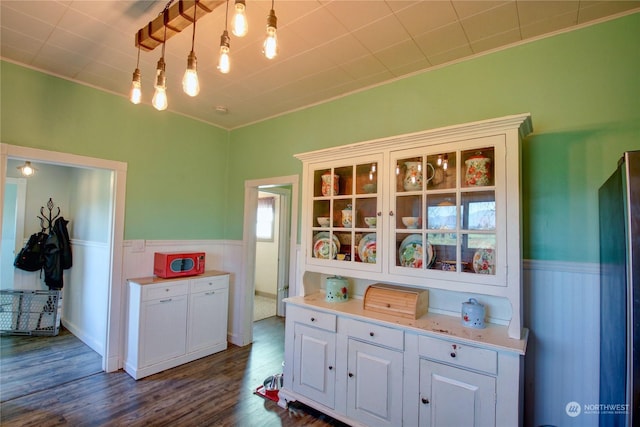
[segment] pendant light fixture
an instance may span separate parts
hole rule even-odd
[[[166,65],[164,59],[166,39],[166,25],[164,28],[164,37],[162,47],[162,55],[160,59],[157,64],[155,88],[155,92],[152,100],[152,104],[157,110],[161,111],[166,109],[168,105],[168,101],[166,91]]]
[[[196,16],[198,0],[196,0],[194,4],[193,26],[192,39],[192,46],[188,58],[187,68],[182,81],[183,91],[188,95],[193,97],[199,94],[200,89],[197,71],[197,59],[194,51],[194,47],[196,27]]]
[[[267,18],[267,22],[266,37],[263,46],[263,53],[267,59],[273,59],[277,54],[277,37],[276,33],[277,27],[277,18],[275,14],[274,7],[274,0],[272,0],[272,6],[269,14]]]
[[[141,73],[139,69],[140,45],[138,45],[138,52],[136,68],[133,74],[131,89],[130,94],[130,101],[134,104],[140,104],[142,95],[141,92]]]
[[[30,161],[25,161],[25,165],[20,166],[16,168],[21,172],[21,174],[26,177],[29,177],[35,174],[36,169],[32,166]]]
[[[235,12],[233,24],[232,33],[237,37],[242,37],[246,35],[248,31],[248,24],[246,16],[246,7],[245,0],[235,0]]]
[[[229,56],[230,46],[230,39],[227,28],[228,12],[228,8],[229,0],[226,1],[225,24],[225,28],[221,36],[220,41],[220,51],[218,64],[218,68],[222,74],[226,74],[230,71],[230,60]]]

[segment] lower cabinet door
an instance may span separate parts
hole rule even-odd
[[[189,315],[188,341],[187,352],[191,352],[210,347],[212,347],[222,344],[226,347],[227,331],[227,317],[228,295],[227,289],[215,289],[209,291],[191,294],[190,298]]]
[[[140,340],[142,341],[140,347],[140,366],[142,367],[165,361],[185,354],[186,348],[187,318],[187,295],[181,295],[162,299],[143,302],[141,308]]]
[[[495,426],[495,413],[496,380],[493,376],[484,375],[424,359],[420,359],[420,397],[419,426],[424,427],[447,427],[451,426],[484,427]]]
[[[349,338],[348,342],[347,397],[347,416],[371,427],[383,426],[388,427],[396,427],[402,425],[403,379],[403,353]]]
[[[295,323],[294,353],[293,390],[317,402],[330,408],[335,408],[335,363],[336,333],[311,327],[301,324]]]

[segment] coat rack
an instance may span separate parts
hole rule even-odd
[[[40,219],[41,228],[44,233],[46,229],[51,233],[53,223],[60,215],[60,208],[56,206],[57,210],[55,216],[53,213],[54,208],[54,204],[51,197],[46,206],[48,210],[48,215],[45,214],[45,208],[43,205],[40,209],[41,216],[39,215],[36,217]]]

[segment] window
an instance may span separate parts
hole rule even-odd
[[[273,232],[274,234],[274,221],[275,199],[274,197],[265,197],[258,199],[256,235],[257,239],[261,241],[273,241],[274,239]]]

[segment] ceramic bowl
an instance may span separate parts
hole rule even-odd
[[[328,227],[330,224],[330,218],[328,217],[317,217],[317,221],[320,226],[323,227]]]
[[[418,228],[419,224],[419,217],[402,217],[402,222],[406,228],[410,229],[414,229]]]
[[[368,183],[363,185],[363,189],[365,193],[375,193],[377,190],[377,184],[373,183]]]
[[[365,217],[364,220],[365,224],[370,228],[376,228],[377,221],[377,217]]]

